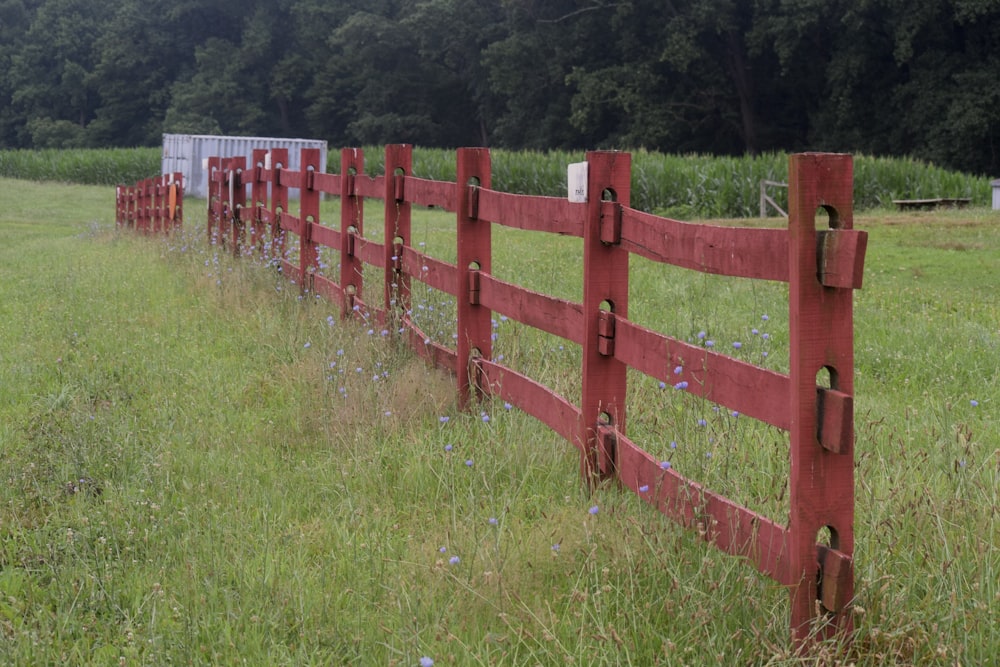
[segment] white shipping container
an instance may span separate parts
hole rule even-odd
[[[287,148],[289,153],[288,170],[300,170],[300,151],[304,148],[320,148],[320,172],[327,172],[327,142],[318,140],[259,137],[239,137],[204,135],[164,134],[161,168],[161,174],[182,172],[184,181],[185,193],[194,197],[207,198],[208,188],[207,160],[211,157],[234,157],[245,156],[248,166],[252,166],[252,150],[260,149]],[[299,190],[290,190],[289,195],[297,198]]]
[[[1000,179],[991,181],[992,191],[992,210],[1000,210]]]

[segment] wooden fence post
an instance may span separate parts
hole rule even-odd
[[[361,298],[363,285],[363,263],[355,254],[355,245],[357,238],[363,237],[363,211],[364,199],[355,193],[355,177],[364,173],[364,154],[362,149],[354,148],[346,148],[341,150],[341,241],[340,256],[341,318],[352,317],[355,297]]]
[[[841,239],[837,231],[853,229],[853,171],[851,155],[802,154],[789,157],[789,277],[791,416],[790,441],[790,517],[791,629],[794,643],[800,647],[815,633],[822,637],[853,629],[849,607],[853,594],[854,507],[853,346],[852,287],[832,287],[822,282],[825,249],[833,249]],[[817,233],[814,222],[819,208],[829,214],[830,229]],[[829,542],[817,549],[817,540]],[[815,628],[813,621],[825,622]]]
[[[270,152],[271,182],[271,194],[270,211],[271,215],[270,232],[270,258],[275,261],[279,267],[285,253],[285,237],[280,225],[280,217],[288,208],[288,187],[282,183],[281,171],[288,165],[288,148],[272,148]]]
[[[241,211],[246,205],[246,187],[243,180],[243,175],[246,169],[246,156],[232,157],[228,163],[227,169],[228,187],[228,214],[225,221],[229,226],[228,230],[231,234],[232,252],[233,256],[239,256],[242,251],[242,247],[245,236],[245,225],[241,218]]]
[[[165,216],[166,201],[165,180],[162,175],[154,178],[153,181],[154,202],[153,207],[153,223],[152,228],[154,233],[160,233],[164,231],[165,224],[164,220]]]
[[[136,220],[136,187],[134,183],[126,188],[126,205],[125,220],[126,226],[134,231]]]
[[[314,176],[320,169],[320,150],[313,148],[301,148],[300,168],[302,175],[302,186],[300,190],[300,207],[301,233],[299,241],[300,256],[299,260],[300,274],[299,279],[300,289],[306,292],[312,292],[314,285],[314,274],[318,267],[318,245],[312,241],[312,225],[320,223],[320,213],[319,209],[320,193],[314,186]]]
[[[222,205],[222,182],[217,180],[217,174],[221,171],[223,158],[216,156],[208,158],[208,200],[207,223],[207,236],[209,244],[215,244],[221,227]]]
[[[267,206],[267,195],[268,189],[264,169],[268,153],[267,149],[253,149],[252,156],[251,203],[254,212],[251,230],[251,245],[258,253],[262,254],[264,241],[263,220],[263,211]]]
[[[586,218],[584,227],[583,294],[584,335],[580,433],[577,445],[581,452],[581,474],[589,485],[614,475],[616,456],[613,429],[625,433],[626,365],[614,358],[615,318],[627,319],[628,315],[628,289],[629,253],[620,247],[621,235],[621,207],[630,205],[631,154],[626,153],[593,151],[587,153],[588,168]]]
[[[470,377],[475,357],[492,358],[491,343],[491,311],[479,303],[479,281],[481,273],[491,274],[491,222],[478,220],[478,189],[491,187],[491,163],[489,150],[485,148],[460,148],[457,154],[456,200],[457,230],[457,265],[459,278],[457,288],[457,378],[460,406],[464,407],[468,405],[475,387],[483,384]]]
[[[175,172],[170,175],[171,180],[170,185],[169,201],[168,202],[171,227],[174,229],[181,228],[183,220],[183,203],[184,191],[183,174],[180,172]]]
[[[410,307],[410,279],[402,272],[402,257],[403,247],[410,244],[411,218],[411,204],[404,199],[405,177],[411,174],[412,164],[412,146],[406,144],[386,145],[385,151],[384,182],[385,191],[384,248],[385,271],[384,280],[384,310],[385,322],[380,324],[390,328],[397,327],[398,314],[407,312]]]

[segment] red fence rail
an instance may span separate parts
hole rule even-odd
[[[152,233],[167,232],[181,225],[183,220],[183,197],[184,191],[182,174],[178,172],[142,180],[131,186],[119,185],[116,190],[116,221],[118,225]]]
[[[318,151],[303,150],[301,171],[287,171],[287,150],[255,151],[251,166],[242,158],[210,158],[207,234],[240,253],[251,247],[266,252],[298,284],[340,303],[342,315],[369,317],[400,332],[418,354],[455,373],[460,400],[464,405],[479,395],[496,395],[540,420],[579,449],[581,475],[590,484],[611,477],[681,524],[697,528],[722,551],[745,558],[791,591],[791,633],[795,644],[852,631],[854,520],[853,333],[852,294],[861,287],[867,234],[853,229],[853,161],[849,155],[803,154],[790,156],[788,229],[735,228],[680,222],[629,208],[631,155],[613,152],[588,152],[588,202],[492,191],[489,150],[472,148],[458,150],[456,182],[435,182],[412,176],[410,146],[387,145],[383,175],[365,176],[362,150],[343,149],[340,175],[318,172]],[[786,526],[739,505],[660,463],[626,435],[626,369],[683,385],[686,391],[790,433],[790,512]],[[790,371],[785,375],[642,327],[628,319],[630,255],[707,273],[784,282],[789,285]],[[493,224],[583,238],[583,303],[566,301],[499,280],[491,272],[491,229]],[[495,312],[582,345],[582,393],[579,405],[492,358],[490,317]],[[457,297],[457,350],[432,342],[408,316],[411,280]],[[413,204],[440,208],[456,213],[457,260],[454,264],[429,257],[410,244],[410,209]],[[364,237],[364,199],[384,201],[383,244]],[[341,265],[337,281],[317,272],[317,247],[339,250]],[[366,301],[362,269],[366,263],[384,270],[378,305]],[[341,197],[341,220],[329,227],[318,218],[320,193]],[[300,190],[300,215],[288,212],[288,189]],[[299,237],[298,258],[288,257],[285,248],[289,234]],[[819,208],[829,213],[829,229],[815,228]]]

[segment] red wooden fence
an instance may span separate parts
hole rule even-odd
[[[861,286],[867,234],[852,228],[853,164],[849,155],[803,154],[790,156],[788,229],[733,228],[681,222],[630,209],[630,154],[611,152],[588,152],[588,202],[580,204],[560,198],[517,195],[491,190],[491,160],[487,149],[459,149],[456,182],[436,182],[412,176],[410,146],[387,146],[384,175],[365,176],[362,150],[344,149],[339,175],[318,172],[318,152],[303,150],[301,171],[286,170],[287,150],[257,151],[250,166],[242,159],[211,158],[207,233],[242,253],[249,247],[265,248],[289,277],[341,304],[343,316],[361,315],[401,333],[418,354],[455,373],[462,404],[486,394],[497,395],[543,422],[579,449],[581,475],[589,483],[612,477],[682,525],[699,528],[720,550],[743,557],[791,591],[791,633],[796,644],[852,630],[854,479],[852,293]],[[786,526],[745,508],[662,465],[626,435],[626,368],[685,386],[689,393],[788,431],[790,443],[790,513]],[[649,330],[628,320],[630,254],[698,271],[736,277],[781,281],[789,284],[790,372],[786,375]],[[565,301],[499,280],[491,272],[491,228],[493,224],[583,238],[583,303]],[[491,316],[493,311],[582,345],[582,398],[579,406],[492,358]],[[412,279],[457,297],[457,350],[430,341],[408,315]],[[410,244],[410,206],[439,206],[457,215],[457,263],[435,260]],[[384,200],[384,243],[365,238],[363,209],[365,198]],[[319,245],[340,251],[341,267],[336,281],[316,272]],[[319,219],[319,193],[341,196],[341,219],[329,226]],[[381,295],[363,289],[362,268],[365,263],[385,270]],[[300,215],[288,212],[288,189],[300,189]],[[829,213],[830,229],[816,230],[815,218],[820,207]],[[285,254],[288,234],[299,237],[298,258]],[[818,535],[827,530],[829,543],[817,544]]]
[[[142,180],[131,186],[119,185],[116,191],[116,220],[118,225],[136,229],[149,233],[168,232],[183,223],[183,179],[180,172]]]

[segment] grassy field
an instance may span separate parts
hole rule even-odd
[[[372,327],[337,321],[334,307],[295,288],[255,260],[233,260],[204,241],[201,206],[189,201],[187,232],[169,239],[141,238],[115,231],[113,189],[0,180],[0,565],[0,664],[419,665],[424,657],[439,665],[666,665],[745,664],[988,665],[1000,651],[1000,217],[986,210],[909,214],[875,212],[856,219],[870,234],[864,289],[856,294],[857,560],[857,634],[852,648],[826,645],[807,657],[789,653],[786,592],[736,558],[724,556],[614,486],[587,495],[578,483],[576,451],[530,418],[497,402],[459,413],[450,379],[427,368]],[[778,518],[787,510],[783,478],[787,448],[781,433],[727,415],[647,378],[633,377],[630,435],[685,473]],[[787,366],[787,307],[781,286],[726,280],[634,262],[633,318],[678,337],[742,343],[738,354],[783,371]],[[579,295],[579,242],[497,231],[494,269],[500,276],[572,299]],[[573,397],[579,350],[498,319],[495,353]],[[451,258],[451,220],[436,212],[417,213],[413,241],[435,256]],[[446,341],[453,304],[416,289],[414,307],[429,332]]]

